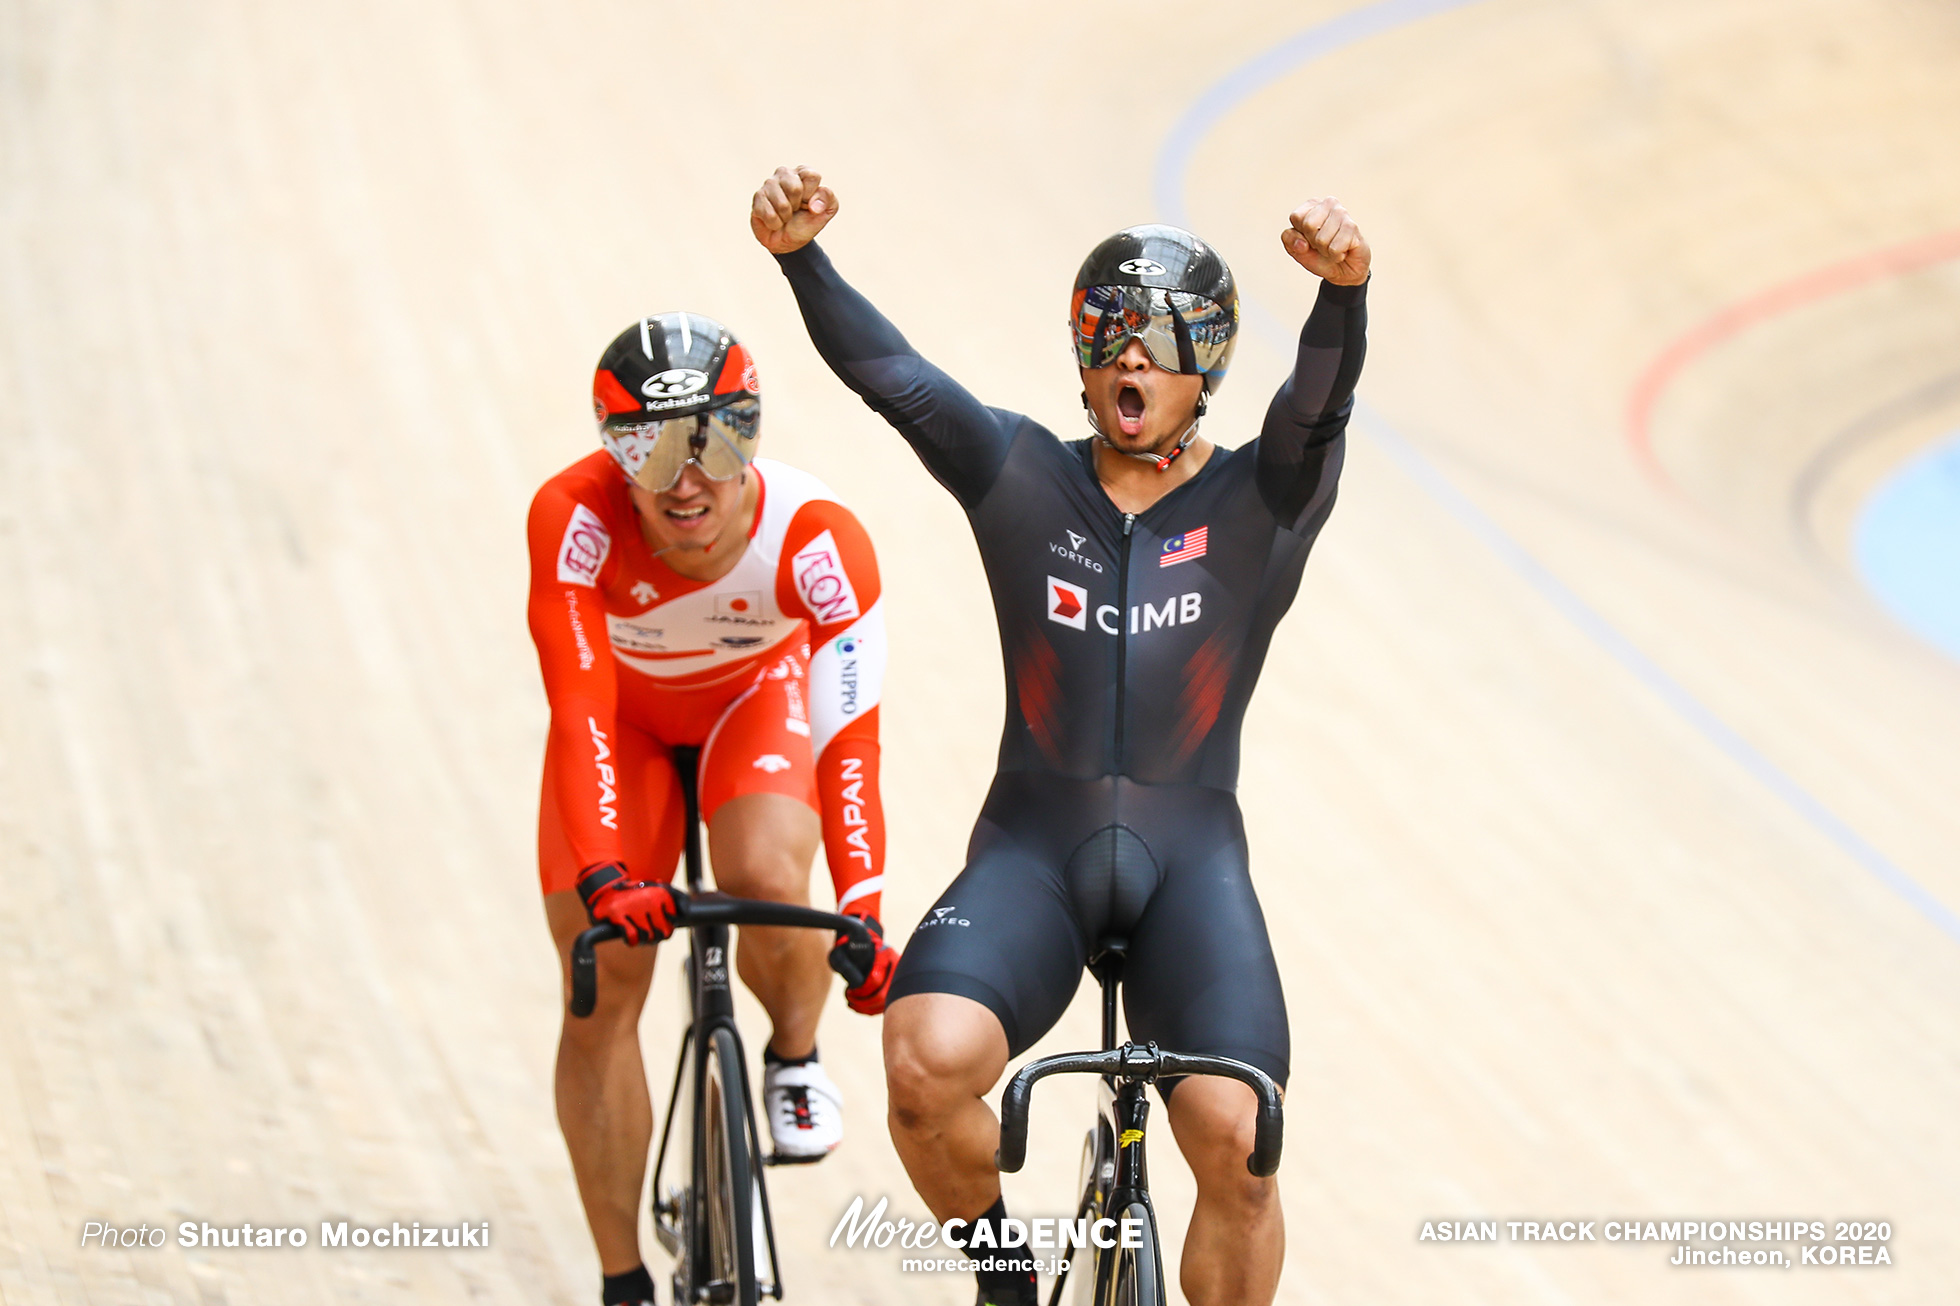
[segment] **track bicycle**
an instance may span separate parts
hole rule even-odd
[[[1154,1211],[1148,1194],[1145,1158],[1146,1086],[1165,1078],[1194,1075],[1225,1076],[1249,1085],[1259,1097],[1254,1146],[1246,1165],[1253,1175],[1266,1178],[1277,1171],[1282,1145],[1282,1113],[1278,1087],[1263,1071],[1234,1059],[1161,1051],[1154,1042],[1117,1044],[1119,993],[1126,950],[1122,941],[1106,940],[1088,965],[1103,990],[1102,1052],[1052,1055],[1021,1067],[1003,1091],[997,1164],[1002,1172],[1016,1173],[1025,1162],[1029,1105],[1034,1083],[1057,1072],[1101,1074],[1098,1117],[1085,1138],[1076,1221],[1135,1221],[1142,1235],[1139,1244],[1105,1246],[1078,1244],[1054,1281],[1048,1306],[1060,1306],[1066,1281],[1076,1278],[1075,1306],[1165,1306],[1166,1290]]]
[[[762,1154],[744,1048],[735,1020],[730,982],[729,927],[747,925],[817,928],[846,936],[850,946],[832,955],[832,965],[852,986],[863,983],[877,948],[866,926],[856,918],[794,905],[734,898],[704,889],[697,772],[698,748],[672,750],[684,800],[687,895],[676,926],[689,929],[690,949],[684,965],[689,1015],[658,1147],[652,1187],[652,1218],[656,1236],[675,1261],[672,1283],[676,1306],[704,1303],[754,1306],[765,1297],[781,1300],[783,1291],[763,1166],[806,1159]],[[621,937],[620,928],[607,922],[581,932],[572,947],[570,1013],[580,1018],[591,1015],[597,996],[596,944]],[[686,1155],[675,1182],[667,1183],[670,1142],[685,1139]]]

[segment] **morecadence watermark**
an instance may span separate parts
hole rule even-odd
[[[928,1250],[943,1245],[963,1255],[903,1260],[902,1270],[928,1272],[982,1270],[1009,1251],[1055,1252],[1054,1258],[1031,1256],[1038,1271],[1058,1272],[1075,1250],[1143,1246],[1143,1222],[1138,1219],[1039,1217],[1024,1221],[1011,1217],[1001,1222],[998,1239],[991,1224],[958,1219],[937,1222],[930,1219],[888,1218],[889,1199],[882,1197],[867,1211],[864,1196],[855,1197],[834,1228],[828,1246],[859,1250]]]

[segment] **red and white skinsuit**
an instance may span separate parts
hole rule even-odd
[[[543,892],[570,891],[585,866],[623,861],[630,879],[671,880],[683,843],[682,799],[668,750],[677,745],[701,746],[700,793],[705,818],[740,794],[780,792],[818,810],[839,910],[878,915],[885,840],[879,785],[878,708],[886,650],[878,570],[869,537],[854,517],[817,478],[779,462],[758,458],[748,470],[760,483],[748,548],[727,575],[709,583],[683,578],[654,555],[641,533],[626,481],[609,454],[600,450],[552,477],[533,500],[528,525],[531,571],[529,618],[551,709],[540,810],[539,859]]]

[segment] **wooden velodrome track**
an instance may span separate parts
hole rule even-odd
[[[26,1303],[591,1301],[597,1273],[550,1106],[558,998],[530,852],[544,705],[523,624],[523,512],[537,483],[593,446],[583,389],[602,343],[642,311],[685,305],[726,318],[754,345],[769,389],[765,451],[822,474],[872,527],[887,576],[895,653],[885,712],[894,920],[909,925],[955,869],[990,768],[1000,706],[993,623],[962,520],[901,444],[826,373],[743,216],[753,184],[778,161],[821,164],[844,202],[826,247],[919,346],[989,400],[1077,429],[1062,302],[1081,252],[1120,224],[1183,215],[1225,251],[1258,309],[1208,430],[1229,445],[1253,432],[1313,289],[1275,246],[1285,210],[1324,191],[1347,199],[1377,247],[1371,354],[1343,499],[1277,641],[1248,728],[1243,801],[1294,1024],[1285,1303],[1938,1303],[1960,1291],[1960,671],[1882,619],[1843,563],[1850,514],[1881,473],[1959,421],[1960,259],[1930,255],[1858,274],[1830,268],[1960,229],[1960,10],[1932,0],[1513,0],[1378,7],[1340,27],[1345,3],[740,7],[507,1],[179,6],[7,0],[0,15],[0,1300]],[[792,1302],[965,1302],[968,1277],[901,1273],[898,1253],[823,1248],[853,1194],[921,1214],[884,1135],[875,1025],[836,1007],[824,1057],[849,1094],[849,1141],[825,1166],[774,1176]],[[1890,1220],[1890,1269],[1671,1269],[1672,1245],[1419,1243],[1424,1219],[1721,1219]],[[82,1250],[85,1222],[302,1225],[305,1251]],[[1019,1213],[1063,1214],[1087,1096],[1059,1085],[1037,1098],[1035,1161],[1007,1189]],[[490,1221],[489,1251],[322,1251],[323,1220]],[[1174,1244],[1190,1190],[1163,1131],[1154,1174]],[[670,969],[646,1029],[658,1083],[677,1030]],[[1814,275],[1813,287],[1706,327],[1738,303]],[[1041,1050],[1094,1038],[1085,1000]]]

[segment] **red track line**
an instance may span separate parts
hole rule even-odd
[[[1754,325],[1808,303],[1857,288],[1878,279],[1910,272],[1960,255],[1960,229],[1915,239],[1900,245],[1835,263],[1802,275],[1730,305],[1673,339],[1644,369],[1628,394],[1626,433],[1637,459],[1651,479],[1670,491],[1676,487],[1652,451],[1650,423],[1654,407],[1674,377],[1701,354]]]

